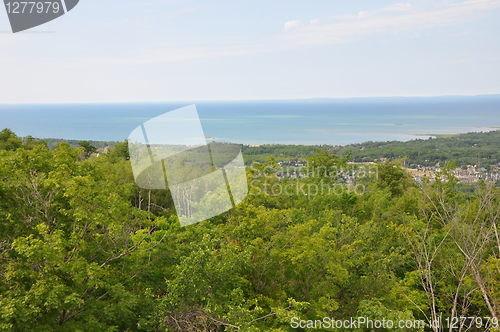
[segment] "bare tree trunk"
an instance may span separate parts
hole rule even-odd
[[[481,291],[483,297],[492,317],[498,317],[498,313],[495,302],[494,301],[490,301],[491,297],[490,293],[486,287],[482,277],[477,267],[476,267],[474,263],[471,268],[473,272],[474,278],[477,284]]]

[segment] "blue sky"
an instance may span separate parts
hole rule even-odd
[[[183,0],[80,0],[80,4],[67,14],[53,21],[22,33],[11,34],[6,11],[0,9],[0,103],[73,102],[129,102],[325,98],[383,96],[422,96],[500,94],[500,0],[445,1],[361,1],[315,0],[303,1],[219,0],[205,1]]]

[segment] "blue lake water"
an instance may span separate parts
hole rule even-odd
[[[132,130],[145,121],[169,111],[192,104],[196,105],[202,124],[205,136],[221,141],[249,144],[321,144],[342,145],[369,141],[408,140],[418,138],[426,138],[430,135],[464,133],[474,131],[487,131],[500,129],[500,94],[489,96],[455,97],[320,99],[277,101],[176,102],[160,103],[60,104],[0,104],[0,128],[10,128],[20,136],[30,135],[41,138],[56,138],[90,140],[119,141],[126,139]]]

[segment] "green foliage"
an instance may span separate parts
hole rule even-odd
[[[92,154],[94,143],[82,143],[80,148],[61,142],[55,150],[30,137],[22,140],[5,128],[0,135],[0,232],[0,331],[295,331],[290,325],[293,316],[309,321],[330,317],[337,319],[364,316],[373,320],[429,320],[441,314],[443,318],[462,316],[498,316],[500,289],[498,218],[500,191],[491,183],[483,182],[470,191],[463,190],[450,172],[455,166],[451,163],[439,173],[435,182],[415,185],[397,161],[376,164],[376,175],[363,179],[353,178],[353,184],[342,183],[334,167],[347,166],[348,157],[342,158],[328,150],[313,151],[305,147],[291,147],[285,152],[291,157],[298,150],[309,163],[305,177],[280,178],[277,170],[282,159],[268,157],[246,169],[251,190],[244,202],[224,214],[188,227],[180,227],[169,191],[140,189],[135,185],[129,160],[127,142],[120,142],[107,152],[91,158],[81,158],[82,148]],[[279,151],[278,147],[263,147],[258,154]],[[336,186],[337,191],[312,190],[322,186]],[[363,185],[364,191],[351,190],[354,184]],[[431,331],[426,329],[394,329],[401,331]],[[286,185],[291,191],[275,190]]]
[[[382,188],[388,188],[392,196],[401,196],[405,191],[411,184],[411,179],[409,175],[402,169],[401,164],[397,161],[393,162],[389,162],[381,163],[377,164],[378,174],[378,185]]]
[[[17,136],[14,132],[7,128],[4,128],[0,133],[0,150],[14,150],[21,147],[23,141],[19,138]]]
[[[130,158],[129,150],[128,145],[128,141],[126,140],[122,142],[120,142],[115,144],[112,149],[108,152],[108,155],[111,160],[115,161],[118,159],[122,159],[129,160]]]
[[[77,144],[83,149],[84,156],[87,158],[92,154],[97,152],[97,148],[95,146],[91,145],[89,141],[81,141]]]
[[[25,137],[23,141],[22,147],[25,149],[30,150],[34,149],[36,146],[41,145],[46,147],[48,146],[47,142],[43,140],[39,140],[29,135],[30,136]]]

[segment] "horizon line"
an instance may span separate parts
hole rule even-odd
[[[431,95],[409,96],[396,96],[392,95],[386,96],[370,96],[348,97],[315,97],[307,98],[285,99],[234,99],[212,100],[178,100],[146,101],[92,101],[54,102],[22,102],[0,103],[0,105],[50,105],[59,104],[63,105],[86,104],[131,104],[176,103],[187,103],[191,104],[198,103],[236,102],[271,102],[298,101],[343,100],[350,99],[348,100],[359,99],[383,99],[428,98],[439,98],[462,97],[500,97],[500,93],[494,93],[490,94],[482,94],[460,95],[447,94],[445,95]]]

